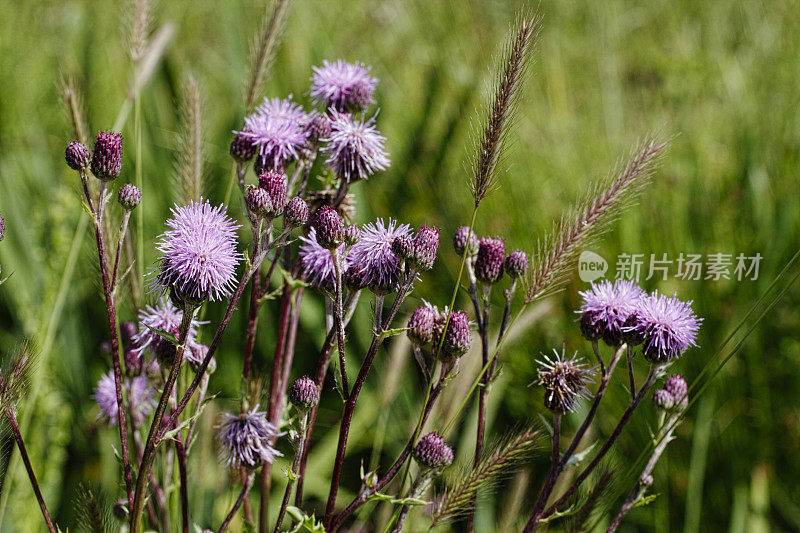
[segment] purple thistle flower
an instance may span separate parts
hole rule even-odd
[[[412,454],[415,460],[423,466],[429,468],[441,468],[451,465],[454,459],[454,454],[452,449],[446,442],[442,436],[435,432],[428,434],[421,438],[413,450]]]
[[[321,289],[328,290],[333,288],[335,281],[334,263],[330,251],[322,247],[317,240],[316,231],[312,226],[307,237],[301,236],[299,238],[302,243],[299,248],[299,255],[304,273],[309,283]],[[345,245],[341,244],[338,248],[339,257],[341,257],[344,251]],[[346,257],[342,268],[346,269],[349,262]]]
[[[65,151],[65,159],[68,166],[74,170],[78,171],[86,168],[89,166],[91,159],[91,155],[87,147],[81,143],[76,141],[72,141],[68,145]]]
[[[174,335],[178,335],[178,329],[183,317],[183,311],[179,309],[167,298],[162,296],[154,306],[147,305],[139,311],[138,318],[139,331],[132,338],[133,350],[136,355],[140,357],[148,350],[154,351],[157,345],[162,339],[159,334],[155,333],[151,328],[168,332]],[[187,345],[190,346],[194,344],[197,333],[197,329],[201,323],[197,319],[193,318],[187,338]]]
[[[102,131],[97,134],[92,155],[91,170],[96,177],[104,181],[111,181],[117,178],[121,172],[122,162],[122,135],[111,131],[103,132]]]
[[[413,243],[413,253],[410,259],[412,265],[420,270],[431,270],[435,261],[439,243],[439,233],[437,228],[425,226],[422,226],[414,238]]]
[[[253,411],[235,415],[225,412],[221,413],[220,421],[217,425],[218,430],[217,437],[220,449],[221,459],[228,468],[248,467],[256,467],[265,462],[272,463],[274,459],[283,455],[270,444],[278,435],[276,427],[267,420],[265,412],[259,411],[257,405]]]
[[[693,313],[691,307],[691,301],[684,302],[675,297],[667,297],[656,292],[652,294],[638,299],[634,312],[636,317],[633,324],[625,327],[626,331],[634,332],[643,338],[643,353],[646,359],[654,363],[663,363],[668,362],[678,357],[691,346],[696,346],[696,337],[702,320]]]
[[[123,379],[123,385],[130,403],[133,422],[138,425],[142,423],[146,417],[152,410],[156,403],[153,394],[153,389],[149,386],[147,376],[138,376],[131,379]],[[112,427],[118,423],[118,410],[114,373],[110,371],[101,377],[97,384],[93,397],[100,409],[102,418],[106,418]]]
[[[208,201],[199,203],[191,202],[188,206],[176,206],[171,210],[173,217],[167,220],[166,224],[170,229],[161,235],[156,247],[162,254],[154,285],[162,289],[175,288],[183,298],[187,298],[196,304],[208,298],[213,301],[229,296],[235,284],[235,269],[242,256],[236,249],[237,244],[236,233],[237,225],[227,216],[223,204],[213,208]]]
[[[320,150],[327,155],[326,165],[339,177],[349,182],[365,179],[378,170],[383,170],[388,168],[390,161],[384,147],[385,139],[375,127],[375,116],[366,121],[362,118],[356,120],[352,116],[334,111],[332,115],[330,136],[324,139],[328,143]]]
[[[184,359],[195,372],[199,369],[206,357],[210,347],[193,341],[184,352]],[[206,370],[210,374],[214,372],[216,368],[216,359],[212,356]]]
[[[365,224],[360,241],[351,248],[347,258],[349,265],[353,268],[357,268],[364,275],[366,284],[374,291],[381,293],[387,293],[397,289],[402,272],[402,263],[392,250],[392,243],[396,238],[411,234],[411,227],[406,224],[399,224],[390,218],[386,224],[383,219],[378,219],[373,223]]]
[[[546,356],[536,362],[540,365],[537,383],[545,389],[544,403],[547,408],[557,413],[574,412],[577,408],[580,399],[589,397],[587,386],[594,372],[594,368],[588,367],[576,353],[570,358],[554,349],[555,358],[551,359]]]
[[[257,106],[255,110],[257,113],[268,116],[273,119],[298,124],[302,124],[306,122],[307,116],[303,111],[300,105],[292,101],[292,94],[285,99],[275,98],[265,98],[261,105]]]
[[[271,100],[265,99],[264,103],[256,109],[255,113],[245,118],[245,130],[233,132],[249,139],[257,147],[259,156],[256,165],[259,174],[262,170],[277,169],[283,169],[287,163],[300,158],[300,152],[306,145],[307,133],[303,125],[305,115],[299,105],[293,103],[290,99],[282,100],[276,98]]]
[[[505,257],[505,243],[500,237],[495,238],[485,237],[480,239],[479,246],[475,263],[475,274],[477,279],[482,282],[490,284],[496,283],[502,277]]]
[[[592,283],[590,290],[578,293],[584,298],[579,312],[582,313],[581,321],[581,331],[588,340],[595,340],[601,337],[610,346],[618,346],[622,343],[623,327],[630,316],[636,311],[638,303],[645,295],[635,282],[626,280],[616,280],[613,284],[607,280],[603,280],[598,283]]]
[[[363,110],[370,104],[374,102],[373,94],[379,79],[369,76],[370,68],[359,62],[351,64],[339,59],[333,63],[323,59],[323,67],[312,67],[313,74],[310,95],[319,102],[338,111],[356,110]]]

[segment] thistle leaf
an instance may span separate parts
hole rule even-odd
[[[325,533],[325,530],[321,522],[317,522],[313,513],[310,517],[304,513],[301,509],[293,506],[288,506],[286,510],[287,514],[292,517],[293,520],[297,522],[296,526],[290,531],[293,533],[300,531],[302,529],[314,533]]]

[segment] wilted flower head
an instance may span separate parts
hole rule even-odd
[[[584,298],[580,309],[581,317],[581,331],[588,340],[595,340],[601,337],[609,346],[619,346],[622,342],[623,327],[627,319],[636,311],[638,303],[646,294],[632,281],[618,279],[613,283],[607,280],[603,280],[598,283],[592,283],[590,289],[579,293]]]
[[[352,64],[341,60],[334,62],[323,60],[323,67],[313,67],[312,83],[310,94],[315,100],[339,111],[362,110],[374,102],[373,97],[374,89],[378,82],[377,78],[369,76],[370,68],[358,62]]]
[[[383,170],[389,167],[389,159],[384,147],[385,139],[375,127],[375,116],[365,121],[364,118],[356,119],[347,114],[334,112],[332,114],[330,136],[324,139],[328,143],[320,150],[327,155],[326,164],[339,177],[349,182],[365,179],[378,170]]]
[[[409,319],[407,325],[407,334],[411,341],[420,346],[425,346],[430,344],[433,338],[434,329],[434,325],[439,313],[431,304],[425,302],[422,306],[418,307],[412,314]]]
[[[122,138],[121,134],[109,131],[105,132],[102,131],[97,134],[92,155],[91,168],[93,174],[99,179],[106,181],[111,181],[115,179],[120,175],[122,164]]]
[[[293,384],[290,390],[289,395],[290,402],[297,408],[303,411],[310,409],[318,404],[320,397],[320,392],[315,382],[310,378],[305,376],[296,380]]]
[[[691,310],[691,301],[684,302],[675,297],[667,297],[654,292],[653,294],[643,297],[638,300],[634,311],[635,317],[633,324],[625,327],[626,331],[634,332],[643,338],[642,350],[646,359],[652,362],[663,363],[670,361],[678,357],[691,346],[696,346],[696,337],[701,321]]]
[[[76,141],[72,141],[68,145],[65,151],[65,159],[68,166],[74,170],[83,170],[89,166],[91,159],[91,155],[87,147],[81,143]]]
[[[437,228],[425,226],[422,226],[415,236],[413,242],[413,252],[409,258],[409,260],[414,267],[420,270],[430,270],[435,262],[439,241],[439,233]]]
[[[176,206],[171,210],[173,217],[167,220],[166,225],[171,229],[160,235],[156,248],[162,253],[155,284],[163,290],[173,288],[184,298],[197,304],[208,298],[213,301],[226,297],[230,294],[235,283],[235,268],[242,256],[236,249],[237,242],[236,233],[237,225],[227,216],[223,205],[212,207],[208,201],[204,203],[191,202],[188,206],[180,207]]]
[[[509,254],[506,258],[504,267],[505,271],[512,279],[516,279],[525,276],[529,268],[529,259],[527,254],[522,250],[515,250]]]
[[[477,254],[479,246],[479,239],[473,230],[468,226],[461,226],[456,231],[453,238],[453,246],[457,255],[462,256],[466,252],[469,258]]]
[[[316,230],[312,227],[309,231],[308,236],[300,236],[299,238],[302,243],[299,248],[299,255],[305,276],[308,282],[317,287],[327,290],[333,288],[335,281],[335,273],[333,260],[330,251],[319,244],[316,234]],[[337,249],[340,258],[344,251],[345,246],[342,242]],[[346,269],[349,262],[345,258],[343,268]]]
[[[421,438],[413,450],[412,454],[415,460],[421,465],[428,468],[441,468],[451,465],[454,459],[454,454],[452,449],[446,442],[442,436],[435,432],[428,434]]]
[[[286,226],[295,227],[305,224],[308,219],[309,213],[308,205],[304,199],[298,196],[292,198],[287,204],[284,210],[284,222]]]
[[[471,346],[472,339],[470,329],[470,322],[465,312],[460,311],[449,312],[446,308],[445,311],[437,316],[434,324],[433,337],[433,345],[436,350],[441,343],[441,355],[446,359],[458,358],[467,352]]]
[[[250,140],[256,147],[258,151],[258,165],[260,170],[267,169],[283,169],[287,163],[299,158],[300,152],[306,144],[307,133],[303,125],[305,115],[300,107],[289,99],[283,100],[276,98],[265,100],[261,106],[257,107],[255,113],[245,118],[245,129],[234,133]]]
[[[131,379],[124,379],[123,384],[130,406],[129,413],[136,425],[141,424],[150,413],[155,405],[153,391],[149,386],[147,376],[138,376]],[[106,418],[111,425],[116,425],[118,421],[118,408],[114,373],[110,371],[101,377],[94,392],[94,398],[100,409],[102,417]]]
[[[230,468],[247,467],[256,467],[264,463],[272,463],[275,458],[283,455],[272,446],[271,442],[278,436],[276,427],[268,421],[265,412],[258,411],[257,405],[254,410],[235,415],[226,412],[222,412],[218,426],[217,440],[219,444],[221,457],[225,465]]]
[[[249,161],[254,157],[257,150],[257,147],[254,143],[252,138],[242,132],[238,132],[235,136],[230,146],[230,153],[234,160],[243,163]]]
[[[411,230],[410,226],[406,224],[399,224],[390,218],[386,223],[382,218],[373,223],[365,224],[360,241],[352,247],[347,257],[350,267],[358,269],[364,276],[366,284],[374,291],[380,293],[388,293],[396,289],[400,281],[401,272],[401,260],[392,252],[392,245],[394,240],[399,237],[410,234]]]
[[[545,388],[544,403],[547,408],[557,413],[574,412],[577,408],[580,398],[588,397],[587,385],[595,370],[583,363],[581,358],[577,357],[577,353],[571,358],[567,358],[563,352],[560,354],[554,349],[555,358],[551,359],[546,356],[536,362],[540,364],[537,383]]]
[[[137,207],[141,203],[142,196],[139,188],[132,184],[126,184],[118,191],[118,202],[126,211],[130,211]]]
[[[492,284],[500,280],[503,274],[503,269],[505,257],[505,242],[500,238],[482,237],[479,242],[479,246],[475,263],[475,274],[477,279],[482,282]]]

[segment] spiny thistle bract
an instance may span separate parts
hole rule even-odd
[[[300,197],[294,197],[288,201],[284,211],[284,217],[283,219],[286,226],[291,227],[297,227],[306,223],[309,216],[309,210],[308,205],[304,199]]]
[[[438,229],[426,226],[422,226],[413,239],[413,253],[410,257],[411,265],[420,270],[429,270],[432,268],[436,258],[439,242],[439,234]]]
[[[608,346],[619,346],[622,342],[623,327],[630,316],[636,311],[639,300],[645,296],[645,292],[632,281],[618,279],[614,282],[603,280],[597,283],[592,283],[590,289],[579,293],[583,300],[579,311],[581,315],[581,331],[588,340],[594,340],[601,337]]]
[[[350,182],[368,178],[377,171],[386,169],[389,165],[389,158],[384,146],[386,139],[378,131],[375,126],[375,116],[369,119],[355,118],[350,115],[333,111],[331,117],[331,134],[322,140],[326,142],[320,151],[327,156],[326,163],[329,169],[341,179]]]
[[[455,253],[459,256],[463,256],[465,253],[471,258],[477,254],[479,246],[479,239],[473,230],[467,226],[462,226],[457,229],[453,238],[453,245]]]
[[[525,276],[529,268],[529,259],[527,254],[522,250],[516,250],[507,255],[504,265],[504,271],[514,280]]]
[[[323,60],[323,67],[312,66],[313,74],[311,78],[312,83],[310,94],[317,102],[341,112],[348,111],[361,111],[374,102],[373,94],[379,79],[369,76],[370,68],[359,62],[348,63],[340,59],[334,62]]]
[[[446,310],[438,315],[434,324],[433,343],[436,350],[441,344],[441,356],[446,359],[451,359],[460,357],[468,351],[471,346],[472,339],[469,320],[465,312],[460,311],[449,312]]]
[[[556,413],[574,412],[577,408],[580,399],[589,397],[587,386],[594,372],[593,368],[588,367],[576,353],[570,358],[566,357],[565,353],[560,353],[554,349],[555,358],[551,358],[545,355],[537,362],[540,366],[538,373],[537,384],[543,387],[545,391],[544,398],[544,403],[547,408]]]
[[[86,169],[91,164],[91,154],[87,147],[81,143],[76,141],[71,141],[65,150],[65,159],[68,166],[74,170],[78,171]]]
[[[259,187],[248,186],[245,201],[248,209],[257,219],[270,218],[273,210],[272,202],[267,191]]]
[[[493,284],[500,280],[503,274],[505,255],[505,243],[500,237],[493,238],[484,237],[480,239],[477,255],[475,262],[475,274],[477,279],[482,282],[489,284]]]
[[[258,410],[258,405],[252,410],[236,415],[222,411],[218,425],[217,439],[222,462],[229,468],[237,468],[241,466],[252,468],[258,467],[265,462],[272,463],[276,457],[283,455],[270,444],[278,436],[276,427],[268,421],[265,412]]]
[[[274,218],[279,216],[283,213],[287,200],[287,177],[282,171],[274,170],[269,170],[262,173],[259,177],[259,187],[267,192],[270,198],[271,210],[266,214],[267,218]]]
[[[230,155],[238,162],[243,163],[252,160],[256,153],[258,147],[254,143],[252,138],[243,132],[237,132],[230,146]]]
[[[399,237],[410,235],[411,227],[406,224],[400,224],[391,219],[387,221],[379,219],[374,222],[365,225],[359,242],[352,247],[347,257],[350,268],[357,268],[363,273],[366,285],[376,293],[384,294],[397,290],[402,274],[401,261],[392,250],[393,241]]]
[[[140,203],[142,199],[142,196],[139,188],[132,184],[126,184],[119,190],[118,197],[118,202],[126,211],[130,211],[136,208]]]
[[[304,411],[311,409],[318,404],[320,396],[320,392],[316,384],[311,378],[306,376],[296,379],[290,390],[289,395],[290,402],[298,409]]]
[[[422,347],[429,345],[433,339],[434,329],[434,325],[438,315],[437,310],[427,302],[425,304],[415,309],[407,323],[407,334],[410,340],[416,344]]]
[[[156,248],[162,253],[153,286],[162,291],[174,288],[184,300],[196,304],[208,299],[215,301],[229,296],[235,283],[235,269],[242,256],[237,250],[236,230],[239,226],[228,217],[222,204],[213,208],[208,201],[177,207],[171,209],[173,216],[165,223],[170,229],[159,237]]]
[[[343,243],[344,235],[344,224],[340,215],[332,208],[324,205],[318,209],[313,218],[312,226],[316,234],[316,239],[319,245],[326,249],[331,250],[336,248]]]
[[[92,153],[91,168],[93,175],[103,181],[112,181],[117,178],[120,174],[122,166],[122,144],[123,140],[121,134],[109,131],[104,132],[100,131],[96,136],[94,148]]]
[[[685,350],[692,346],[696,346],[696,337],[702,320],[695,315],[691,308],[691,301],[687,302],[679,300],[676,296],[668,297],[655,292],[638,300],[635,309],[635,319],[633,325],[625,327],[627,331],[637,332],[643,339],[642,351],[647,360],[656,363],[665,363],[680,357]]]
[[[422,437],[414,448],[412,453],[415,460],[422,466],[427,468],[436,469],[448,466],[452,464],[454,458],[454,454],[452,449],[446,442],[442,436],[434,432],[426,435]]]

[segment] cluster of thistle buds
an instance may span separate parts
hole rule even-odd
[[[663,388],[654,392],[653,397],[654,404],[660,409],[664,411],[676,411],[680,412],[686,409],[688,405],[688,387],[686,382],[682,376],[678,375],[673,375],[666,379]]]
[[[470,321],[465,312],[444,310],[442,313],[428,302],[414,310],[407,323],[407,334],[410,340],[425,353],[433,356],[437,356],[444,361],[453,361],[465,354],[470,349],[472,342],[472,337]]]
[[[530,266],[529,256],[522,250],[517,249],[506,255],[504,239],[497,237],[478,237],[470,227],[464,226],[458,228],[453,237],[453,246],[456,254],[465,258],[465,263],[472,283],[479,282],[485,285],[493,285],[499,282],[505,273],[511,281],[510,290],[513,294],[518,280],[526,275]]]

